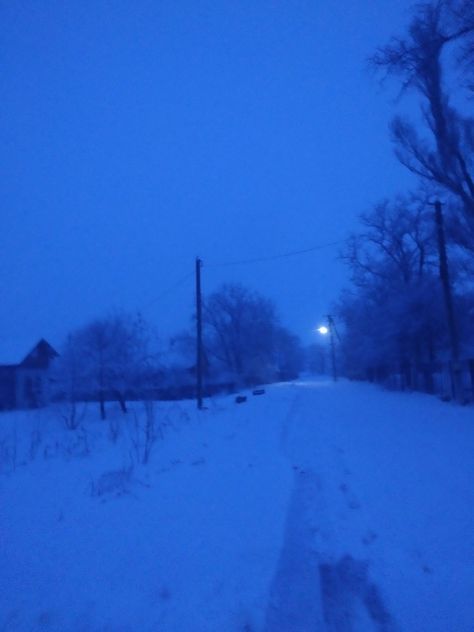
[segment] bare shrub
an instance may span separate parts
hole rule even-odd
[[[146,464],[149,462],[153,448],[158,438],[164,439],[164,430],[165,420],[159,423],[156,417],[155,403],[151,400],[146,400],[143,402],[144,410],[143,418],[134,411],[131,420],[128,426],[132,457],[135,463]]]
[[[58,414],[66,429],[73,431],[78,429],[81,425],[85,417],[87,409],[87,402],[78,403],[72,396],[69,399],[64,401],[57,405]]]

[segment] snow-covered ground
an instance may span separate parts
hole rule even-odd
[[[264,396],[250,396],[245,404],[236,405],[232,397],[214,398],[201,413],[190,403],[156,404],[154,414],[162,436],[155,444],[148,465],[137,465],[136,419],[143,423],[147,415],[139,403],[125,416],[114,410],[112,430],[119,436],[112,442],[109,428],[90,407],[79,432],[64,429],[58,409],[0,415],[0,631],[123,632],[286,632],[326,631],[474,632],[474,409],[444,404],[429,396],[383,392],[369,385],[312,380],[269,387]]]

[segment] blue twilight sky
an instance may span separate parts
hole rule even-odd
[[[213,268],[211,264],[277,254],[339,240],[356,225],[356,216],[378,199],[406,188],[411,180],[393,157],[386,127],[394,111],[393,94],[381,90],[364,65],[368,54],[405,25],[411,1],[373,0],[79,0],[0,1],[0,73],[1,185],[0,242],[1,263],[0,362],[15,359],[43,335],[57,345],[69,330],[114,308],[139,309],[166,336],[188,325],[193,306],[193,277],[171,291],[166,291],[193,269],[195,254],[204,258],[203,290],[210,291],[223,281],[242,281],[277,301],[283,321],[306,340],[345,282],[345,271],[336,259],[337,247],[271,263]]]

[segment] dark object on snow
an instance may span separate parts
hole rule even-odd
[[[239,404],[247,401],[247,397],[246,396],[238,395],[235,399],[235,403]]]
[[[261,395],[265,394],[265,389],[257,389],[253,390],[253,395]]]

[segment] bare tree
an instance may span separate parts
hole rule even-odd
[[[424,367],[427,382],[429,382],[437,352],[446,346],[440,284],[437,277],[436,252],[432,218],[425,213],[423,201],[416,198],[400,198],[392,202],[386,201],[361,216],[361,231],[350,236],[342,256],[350,268],[355,289],[351,292],[345,292],[341,298],[337,311],[345,325],[343,346],[347,365],[351,371],[368,370],[382,375],[389,367],[405,373],[409,382],[410,366]]]
[[[275,379],[284,363],[283,357],[289,364],[290,348],[292,354],[298,348],[297,339],[281,327],[274,304],[268,299],[237,284],[227,284],[209,296],[204,302],[205,347],[210,365],[217,366],[218,370],[226,372],[239,382],[254,383]]]
[[[455,58],[459,64],[471,59],[473,54],[474,13],[472,0],[437,0],[416,5],[415,11],[407,32],[401,37],[395,37],[385,46],[379,49],[370,61],[375,68],[384,71],[400,83],[402,91],[411,90],[421,97],[422,132],[406,118],[398,116],[393,121],[391,127],[396,153],[402,164],[430,185],[441,188],[458,200],[464,228],[471,233],[470,245],[474,248],[474,120],[454,107],[445,80],[448,60]]]
[[[118,401],[123,412],[127,412],[126,399],[127,391],[140,390],[145,387],[145,382],[149,376],[153,357],[150,351],[150,341],[147,327],[141,318],[121,313],[93,321],[70,335],[57,369],[63,375],[62,384],[66,384],[65,394],[73,403],[79,398],[96,396],[99,402],[101,418],[106,419],[105,403],[107,398],[113,397]]]
[[[350,236],[342,253],[342,258],[351,268],[353,282],[359,286],[373,285],[376,281],[380,283],[392,283],[397,279],[406,284],[422,279],[427,270],[435,265],[436,252],[433,221],[427,212],[425,201],[414,196],[410,197],[398,197],[393,201],[385,200],[375,206],[373,210],[360,216],[362,230]]]

